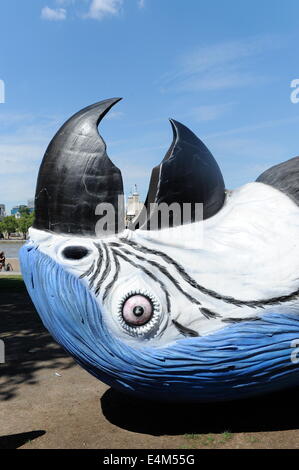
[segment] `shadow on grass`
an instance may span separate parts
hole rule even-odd
[[[64,369],[72,367],[76,364],[68,359],[69,357],[67,354],[53,339],[44,327],[28,295],[23,282],[20,277],[15,279],[9,278],[0,278],[0,338],[4,341],[5,347],[5,363],[0,365],[0,400],[8,400],[16,396],[20,391],[20,387],[24,384],[36,384],[37,380],[36,376],[38,371],[46,367],[52,369]]]
[[[228,432],[232,433],[291,430],[299,428],[299,419],[297,411],[298,388],[261,397],[231,402],[195,404],[183,404],[163,403],[148,401],[123,394],[110,388],[101,398],[101,403],[103,414],[111,423],[129,431],[158,436],[164,435],[221,433]]]
[[[45,431],[39,430],[38,431],[34,431],[16,434],[4,436],[0,436],[0,448],[1,450],[6,449],[16,449],[37,438],[45,434]]]
[[[13,275],[5,277],[3,274],[2,276],[0,271],[0,296],[4,295],[7,293],[11,293],[16,292],[20,293],[22,292],[26,292],[26,288],[21,275]],[[0,303],[1,305],[1,301],[0,299]]]

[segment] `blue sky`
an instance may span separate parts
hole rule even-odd
[[[298,25],[299,3],[294,0],[254,0],[248,1],[222,0],[28,0],[1,0],[1,29],[0,79],[5,82],[5,103],[0,104],[0,203],[5,203],[9,210],[14,204],[23,203],[34,194],[38,168],[49,141],[65,119],[83,107],[102,99],[119,96],[124,98],[101,124],[100,131],[107,143],[109,156],[122,171],[127,195],[135,182],[145,196],[152,167],[161,161],[172,140],[168,117],[181,121],[193,130],[208,146],[220,165],[228,188],[233,188],[253,180],[268,167],[299,154],[299,105],[291,102],[291,81],[299,77],[298,44]]]

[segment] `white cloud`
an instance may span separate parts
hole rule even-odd
[[[197,121],[212,121],[217,119],[221,117],[231,110],[234,104],[235,103],[227,103],[225,104],[205,105],[194,108],[189,114]]]
[[[67,15],[66,9],[62,8],[52,9],[47,6],[42,9],[41,14],[42,19],[53,21],[61,21],[66,19],[66,15]]]
[[[70,12],[70,16],[74,15],[80,18],[86,18],[100,20],[107,16],[115,16],[119,14],[123,4],[123,0],[55,0],[56,5],[60,8],[51,8],[46,6],[42,9],[41,16],[43,19],[55,21],[64,20],[69,16],[67,12]],[[138,0],[138,7],[143,9],[145,0]],[[80,12],[80,3],[82,8],[87,8],[87,12]]]
[[[209,70],[216,66],[218,67],[223,64],[231,64],[243,59],[249,57],[259,54],[267,50],[271,49],[277,45],[277,40],[271,37],[251,37],[246,40],[223,42],[207,46],[203,46],[198,48],[194,51],[182,58],[182,64],[186,71],[190,71],[191,73]]]
[[[90,5],[88,13],[85,16],[86,18],[90,18],[100,20],[105,16],[114,15],[120,14],[119,13],[123,3],[123,0],[92,0],[91,4]]]
[[[138,7],[141,9],[145,7],[145,0],[138,0]]]
[[[177,87],[177,91],[207,91],[224,89],[229,88],[246,87],[255,84],[255,85],[259,84],[264,81],[265,81],[265,77],[258,77],[249,74],[245,72],[228,70],[219,70],[209,73],[207,73],[206,76],[200,77],[194,77],[190,79],[183,80]]]
[[[295,123],[299,121],[299,116],[292,116],[294,117],[272,120],[264,121],[257,123],[253,125],[249,125],[235,128],[210,134],[206,137],[220,137],[238,134],[246,134],[263,129],[285,126],[291,124]]]
[[[242,87],[266,81],[265,77],[258,77],[252,71],[257,58],[278,48],[283,47],[284,43],[282,39],[275,36],[259,36],[237,41],[232,41],[200,46],[187,53],[177,61],[176,69],[164,75],[161,80],[161,92],[172,90],[175,91],[190,91],[223,89],[235,87]]]
[[[106,120],[113,120],[120,119],[124,117],[124,113],[120,111],[110,111],[110,113],[106,116]]]
[[[24,144],[20,142],[1,144],[0,147],[0,157],[1,165],[0,174],[2,183],[1,186],[1,203],[5,203],[8,209],[15,205],[15,204],[26,203],[27,199],[34,195],[37,175],[39,166],[45,149],[45,145],[34,143]]]
[[[36,116],[29,114],[6,114],[1,116],[0,145],[0,156],[1,198],[0,203],[5,203],[8,210],[15,204],[26,203],[27,199],[34,195],[38,171],[43,155],[50,140],[59,126],[60,120],[56,117],[40,116]]]
[[[73,4],[75,4],[76,0],[56,0],[56,3],[59,5],[67,6]]]

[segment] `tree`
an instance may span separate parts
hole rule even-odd
[[[20,206],[19,207],[19,212],[22,217],[28,215],[30,215],[30,208],[26,206],[22,205]]]
[[[4,225],[1,221],[0,224],[0,234],[1,238],[3,237],[5,232]]]
[[[0,224],[0,231],[3,233],[7,233],[9,238],[11,233],[15,232],[17,228],[17,221],[15,217],[13,216],[8,216],[4,218]]]
[[[25,215],[25,214],[17,220],[17,230],[23,234],[23,238],[25,239],[29,228],[33,225],[34,217],[34,213],[30,213],[32,214]]]

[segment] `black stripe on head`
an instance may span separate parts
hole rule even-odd
[[[237,307],[246,306],[253,308],[263,308],[268,305],[275,305],[287,302],[296,299],[299,295],[299,288],[291,293],[286,295],[267,299],[242,301],[229,296],[224,296],[212,290],[206,288],[198,284],[184,269],[184,268],[169,256],[161,251],[150,249],[137,243],[127,239],[121,238],[120,241],[129,245],[136,250],[148,254],[152,254],[161,258],[168,263],[174,266],[183,279],[193,287],[203,293],[218,300],[237,306]]]
[[[174,325],[182,335],[189,337],[198,337],[201,335],[195,331],[182,325],[178,322],[176,320],[172,320],[172,322]]]
[[[106,299],[111,289],[117,280],[119,275],[120,269],[120,264],[118,259],[116,255],[112,249],[112,254],[115,265],[115,272],[113,278],[106,288],[103,297],[103,302]]]
[[[88,270],[83,273],[80,277],[81,280],[82,278],[90,276],[92,274],[95,264],[95,260],[94,260],[91,265],[88,269]]]
[[[120,249],[127,255],[136,257],[139,261],[146,262],[150,264],[156,268],[170,280],[181,293],[193,303],[198,304],[196,305],[201,305],[201,302],[200,302],[196,299],[183,290],[176,279],[168,272],[167,268],[160,264],[152,260],[146,259],[143,257],[131,252],[123,247],[120,246],[119,249]]]
[[[165,266],[163,266],[155,261],[147,259],[145,259],[141,256],[137,255],[137,254],[130,251],[125,248],[118,243],[112,242],[108,245],[116,247],[124,253],[129,256],[133,256],[140,261],[148,263],[152,265],[168,278],[181,293],[191,302],[197,305],[201,305],[201,302],[193,297],[188,292],[184,291],[176,279],[170,274]],[[199,311],[205,318],[212,319],[221,318],[221,315],[210,310],[206,308],[200,307]]]
[[[201,313],[208,319],[212,319],[221,318],[221,315],[206,308],[200,308]]]
[[[104,281],[105,281],[109,274],[111,270],[111,262],[108,249],[106,245],[104,243],[104,249],[106,256],[106,265],[104,270],[99,281],[98,281],[96,286],[95,289],[95,293],[97,296],[99,292]]]
[[[175,286],[188,300],[197,305],[201,305],[201,302],[189,294],[184,290],[182,288],[175,278],[168,272],[167,268],[156,262],[152,260],[146,259],[126,249],[113,241],[110,245],[116,246],[129,256],[135,256],[138,260],[147,262],[156,268],[170,280]],[[201,307],[199,310],[205,318],[210,319],[215,319],[221,317],[221,315],[217,313],[213,312],[206,308]]]
[[[167,254],[163,252],[157,250],[151,249],[130,240],[129,240],[120,237],[120,241],[145,254],[151,254],[161,258],[167,263],[173,266],[182,278],[186,282],[192,287],[198,290],[203,293],[211,296],[214,298],[235,304],[237,306],[242,302],[230,297],[224,297],[214,291],[208,289],[200,285],[187,273],[183,267]]]
[[[97,266],[95,271],[93,275],[90,279],[89,288],[92,289],[95,281],[98,276],[100,273],[102,265],[103,259],[103,251],[101,245],[101,244],[94,243],[98,251],[98,257]]]
[[[252,316],[254,317],[240,318],[235,318],[231,317],[222,319],[221,321],[225,323],[238,323],[250,321],[256,321],[260,320],[260,317],[256,316]]]
[[[112,249],[112,250],[115,254],[117,256],[121,258],[125,261],[133,266],[138,269],[141,270],[148,276],[160,285],[161,288],[164,293],[166,298],[168,314],[170,312],[171,308],[170,299],[169,294],[166,287],[164,283],[160,280],[147,269],[143,266],[136,263],[131,260],[121,252],[117,251],[119,250]]]

